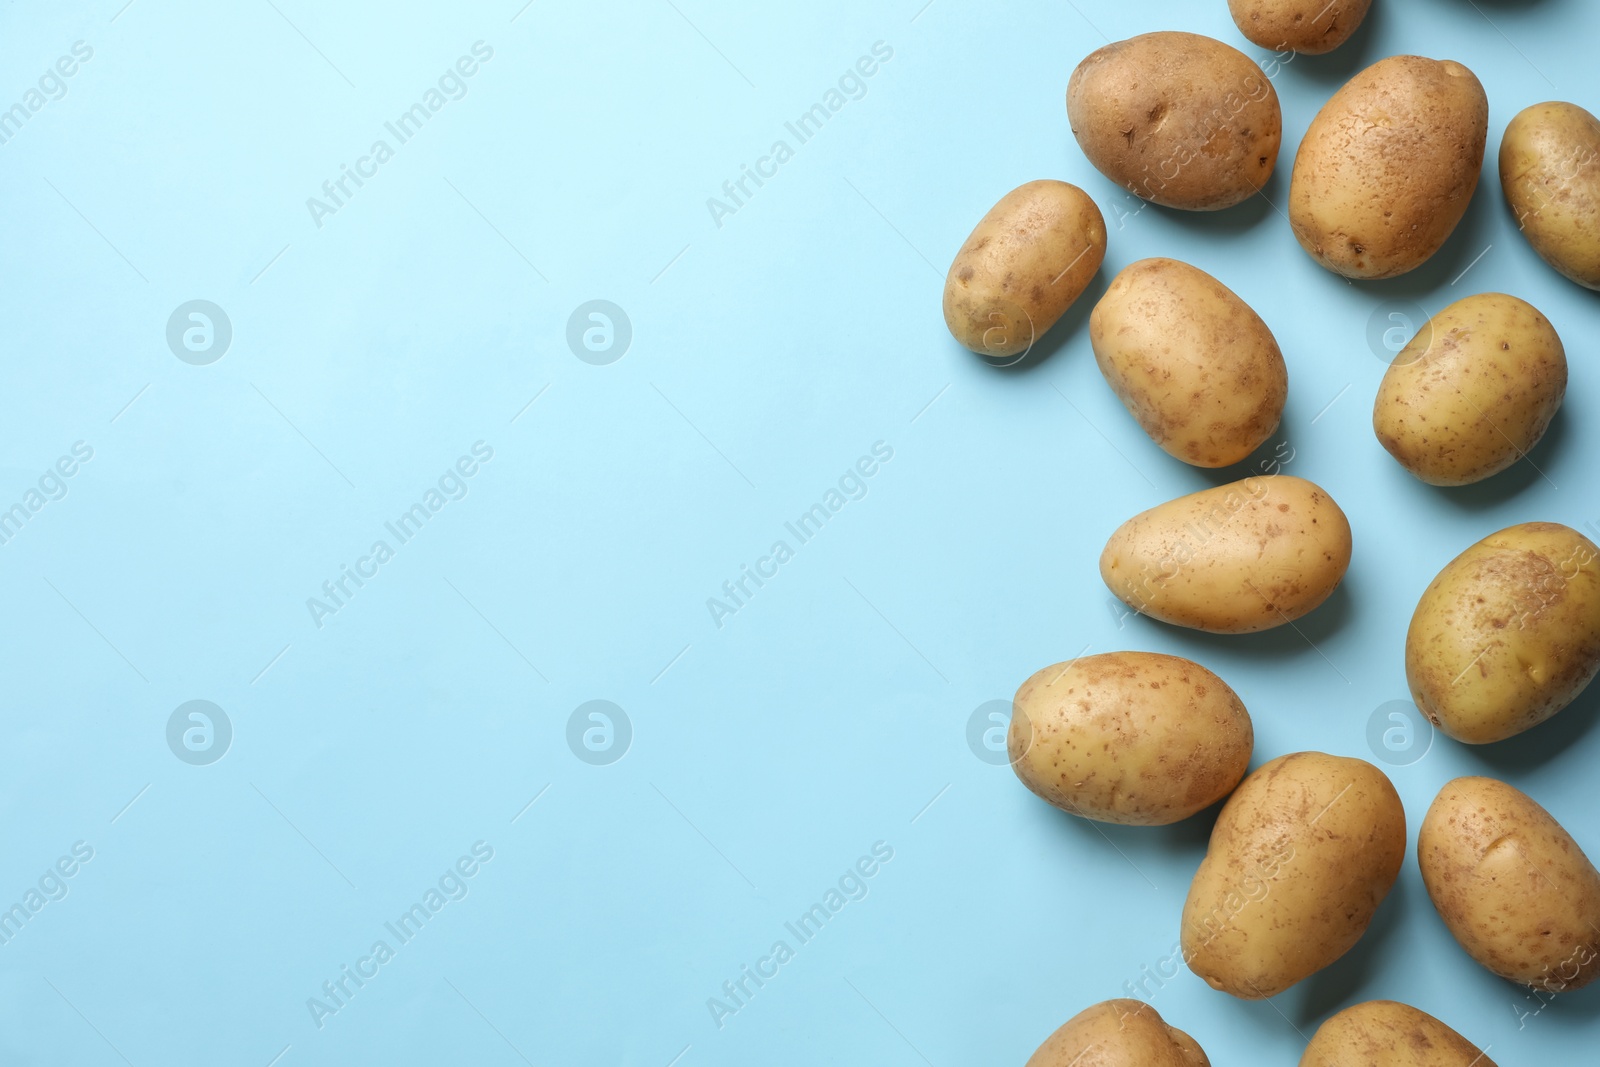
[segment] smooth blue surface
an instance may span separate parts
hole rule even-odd
[[[387,5],[110,3],[10,6],[0,22],[0,106],[17,100],[79,40],[94,52],[0,149],[7,343],[0,400],[0,506],[10,507],[79,441],[94,453],[0,550],[1,643],[0,906],[19,901],[76,842],[94,852],[0,948],[0,1061],[9,1064],[923,1064],[1020,1063],[1056,1025],[1166,960],[1208,820],[1157,830],[1098,828],[1052,810],[968,747],[968,718],[1040,667],[1085,651],[1147,649],[1193,656],[1229,680],[1255,715],[1258,761],[1306,747],[1366,757],[1373,711],[1406,695],[1400,645],[1415,599],[1440,565],[1487,532],[1527,519],[1600,524],[1598,302],[1540,263],[1510,223],[1492,162],[1506,121],[1528,103],[1593,97],[1600,9],[1585,1],[1381,0],[1352,44],[1277,70],[1286,137],[1268,199],[1282,207],[1295,146],[1323,99],[1362,65],[1400,51],[1463,61],[1491,99],[1490,164],[1465,222],[1432,263],[1389,284],[1348,284],[1312,264],[1266,199],[1211,217],[1144,208],[1095,173],[1069,137],[1062,94],[1072,66],[1102,41],[1162,28],[1206,32],[1273,63],[1236,33],[1223,3],[722,3]],[[1355,559],[1341,592],[1299,627],[1243,638],[1208,637],[1116,615],[1095,569],[1102,541],[1129,514],[1230,476],[1183,467],[1148,442],[1099,377],[1084,332],[1086,311],[1118,268],[1147,255],[1177,256],[1212,272],[1264,314],[1290,362],[1291,396],[1275,448],[1339,499],[1355,526]],[[1373,439],[1369,406],[1385,365],[1367,345],[1369,319],[1491,288],[1531,299],[1566,337],[1572,378],[1565,410],[1532,461],[1477,488],[1446,492],[1414,482]],[[1362,998],[1401,998],[1451,1021],[1502,1064],[1586,1061],[1600,1005],[1594,990],[1541,1005],[1471,964],[1432,912],[1410,854],[1398,887],[1352,956],[1268,1004],[1235,1002],[1184,971],[1144,989],[1220,1063],[1290,1064],[1323,1017]],[[1098,283],[1024,365],[999,372],[954,345],[937,309],[944,267],[975,221],[1007,189],[1040,176],[1080,183],[1107,214],[1111,246]],[[1473,751],[1439,738],[1412,764],[1388,765],[1414,828],[1439,785],[1462,772],[1501,775],[1544,802],[1594,854],[1595,694],[1523,739]],[[168,317],[196,298],[224,308],[234,335],[222,359],[195,366],[168,349]],[[579,360],[566,342],[569,315],[596,298],[625,309],[632,345],[608,366]],[[568,746],[568,717],[591,699],[622,707],[633,735],[621,761],[595,766]],[[222,759],[195,766],[168,745],[168,718],[191,699],[220,706],[234,733]],[[894,853],[808,943],[785,930],[879,842]],[[494,852],[407,944],[385,929],[479,843]],[[479,42],[493,52],[405,145],[385,130]],[[804,145],[785,130],[878,43],[892,54]],[[892,455],[808,542],[785,530],[879,444]],[[720,1029],[706,1003],[782,939],[795,954]],[[319,226],[305,203],[383,137],[394,153]],[[395,955],[319,1026],[308,1001],[382,939]],[[306,604],[381,539],[394,555],[319,625]],[[794,156],[719,221],[706,203],[781,138]],[[777,573],[717,626],[706,600],[758,564]],[[385,528],[445,477],[453,493],[406,544]],[[494,454],[458,483],[446,474],[480,442]],[[793,558],[761,565],[779,539]]]

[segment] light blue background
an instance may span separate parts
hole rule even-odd
[[[1366,757],[1373,709],[1406,695],[1400,645],[1416,597],[1441,565],[1488,531],[1529,519],[1600,523],[1596,298],[1545,268],[1510,224],[1492,162],[1506,121],[1528,103],[1592,97],[1600,10],[1585,1],[1381,0],[1352,44],[1277,72],[1286,134],[1269,200],[1283,206],[1295,146],[1323,99],[1367,62],[1403,51],[1466,62],[1491,98],[1490,162],[1465,222],[1432,263],[1387,284],[1349,284],[1314,266],[1265,199],[1207,217],[1144,209],[1092,170],[1069,136],[1062,94],[1072,66],[1103,41],[1163,28],[1209,33],[1268,63],[1213,2],[711,4],[705,0],[409,6],[113,1],[89,5],[11,5],[0,19],[0,104],[9,105],[79,39],[94,55],[0,152],[7,346],[0,399],[0,506],[10,506],[80,439],[95,455],[0,553],[5,618],[0,907],[18,899],[78,840],[95,855],[0,952],[0,1060],[8,1064],[907,1064],[1021,1063],[1054,1027],[1167,957],[1210,816],[1165,830],[1098,828],[1055,812],[968,748],[968,716],[1040,667],[1087,650],[1148,649],[1196,657],[1235,686],[1256,719],[1257,762],[1306,747]],[[1148,255],[1177,256],[1212,272],[1262,312],[1286,352],[1292,385],[1279,445],[1350,514],[1357,548],[1345,586],[1300,629],[1221,639],[1115,616],[1095,567],[1104,538],[1131,513],[1231,476],[1183,467],[1146,440],[1095,371],[1083,317],[1116,270]],[[1377,446],[1368,413],[1384,365],[1366,343],[1371,316],[1491,289],[1531,299],[1566,338],[1572,377],[1565,410],[1532,460],[1480,487],[1446,492],[1416,483]],[[1323,1017],[1362,998],[1401,998],[1450,1021],[1502,1063],[1580,1061],[1595,1039],[1595,990],[1539,1005],[1469,962],[1431,911],[1410,854],[1398,886],[1350,957],[1269,1003],[1234,1002],[1182,971],[1152,1001],[1221,1063],[1291,1063]],[[1080,183],[1107,214],[1111,245],[1097,285],[1021,367],[996,371],[951,342],[937,309],[944,267],[977,218],[1007,189],[1041,176]],[[1414,828],[1439,785],[1463,772],[1500,775],[1544,802],[1594,855],[1595,694],[1547,726],[1487,750],[1436,739],[1423,759],[1389,769]],[[320,1030],[305,1003],[480,839],[495,858]],[[494,58],[321,229],[304,204],[480,39]],[[722,1029],[705,1005],[879,840],[894,859]],[[480,440],[495,457],[320,630],[305,604]],[[880,440],[894,458],[721,629],[705,605]],[[715,224],[705,204],[880,40],[894,57],[735,214]],[[167,316],[197,297],[224,307],[235,337],[220,362],[192,367],[166,347]],[[220,762],[191,767],[166,746],[167,717],[191,698],[222,706],[235,734]],[[625,308],[634,339],[620,362],[594,367],[567,348],[567,317],[591,298]],[[568,715],[593,698],[625,708],[634,738],[620,762],[589,766],[566,745]]]

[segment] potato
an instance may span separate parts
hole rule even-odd
[[[1600,119],[1573,103],[1549,102],[1531,106],[1514,117],[1505,132],[1500,148],[1499,165],[1502,189],[1522,231],[1537,253],[1561,274],[1587,288],[1600,290]]]
[[[1337,960],[1356,944],[1398,875],[1406,847],[1405,816],[1398,794],[1383,772],[1363,760],[1302,751],[1274,759],[1247,777],[1225,804],[1214,827],[1208,849],[1193,880],[1182,914],[1181,947],[1188,966],[1212,987],[1244,999],[1271,997]]]
[[[1515,464],[1542,438],[1563,400],[1567,384],[1567,366],[1563,343],[1549,322],[1530,303],[1501,293],[1486,293],[1462,299],[1439,311],[1397,356],[1385,375],[1375,401],[1372,426],[1380,442],[1411,474],[1432,485],[1455,486],[1478,482]]]
[[[1496,1067],[1482,1051],[1446,1024],[1419,1009],[1393,1001],[1376,1000],[1358,1004],[1333,1015],[1315,1032],[1300,1061],[1300,1067]]]
[[[1273,174],[1281,138],[1281,111],[1276,91],[1262,70],[1242,52],[1211,38],[1184,32],[1154,32],[1105,46],[1088,55],[1072,73],[1065,98],[1070,126],[1085,156],[1106,177],[1144,199],[1169,207],[1192,210],[1216,210],[1234,205],[1257,193]]]
[[[1480,744],[1501,740],[1541,724],[1574,700],[1600,671],[1600,548],[1577,531],[1558,523],[1530,522],[1498,531],[1462,552],[1433,579],[1418,602],[1405,639],[1405,665],[1413,701],[1437,728],[1461,742]]]
[[[1541,806],[1511,785],[1486,777],[1461,777],[1445,784],[1430,807],[1417,837],[1418,862],[1429,897],[1451,933],[1473,959],[1498,976],[1555,994],[1583,987],[1600,974],[1600,874],[1565,829]]]
[[[1092,655],[1041,669],[1023,683],[1013,700],[1014,715],[1006,741],[1013,768],[1023,784],[1044,800],[1075,815],[1103,822],[1136,825],[1166,825],[1188,817],[1228,795],[1246,773],[1253,744],[1253,727],[1243,703],[1221,679],[1202,666],[1177,656],[1132,651]]]
[[[1280,349],[1266,324],[1244,301],[1204,271],[1176,260],[1158,258],[1136,261],[1118,274],[1090,316],[1090,339],[1100,369],[1108,383],[1147,434],[1169,454],[1188,463],[1211,469],[1244,460],[1277,429],[1287,394],[1287,372]]]
[[[1405,55],[1386,58],[1362,71],[1336,92],[1314,119],[1301,142],[1292,172],[1288,210],[1293,233],[1308,253],[1326,269],[1351,278],[1375,279],[1393,277],[1414,269],[1438,251],[1464,215],[1479,180],[1487,134],[1488,104],[1483,88],[1472,72],[1459,63]]]
[[[1112,534],[1100,557],[1100,575],[1113,593],[1137,612],[1165,622],[1216,633],[1247,633],[1271,628],[1302,617],[1326,600],[1344,577],[1352,553],[1351,530],[1345,514],[1324,490],[1304,479],[1280,474],[1246,479],[1181,497],[1132,517]]]
[[[1130,999],[1115,999],[1093,1005],[1072,1018],[1050,1035],[1028,1060],[1025,1067],[1210,1067],[1210,1061],[1195,1040],[1184,1032],[1167,1025],[1153,1007],[1141,1001]]]
[[[1002,198],[979,222],[957,254],[949,270],[943,296],[944,317],[952,336],[967,348],[983,356],[999,358],[1023,355],[1084,291],[1099,268],[1106,250],[1106,230],[1100,210],[1082,189],[1062,181],[1040,180],[1021,185]]]
[[[1288,50],[1305,54],[1324,54],[1344,43],[1363,22],[1372,0],[1229,0],[1230,13],[1241,33],[1254,44],[1277,51]]]

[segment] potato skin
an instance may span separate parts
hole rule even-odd
[[[1446,784],[1431,805],[1418,834],[1418,860],[1427,893],[1451,933],[1473,959],[1497,975],[1534,988],[1557,993],[1581,988],[1600,973],[1600,874],[1564,828],[1535,801],[1508,784],[1486,777],[1461,777]]]
[[[1198,1044],[1186,1033],[1168,1025],[1150,1004],[1132,999],[1113,999],[1095,1004],[1076,1015],[1051,1034],[1029,1059],[1024,1067],[1210,1067],[1210,1061]]]
[[[1135,262],[1119,273],[1090,315],[1090,337],[1098,365],[1107,382],[1148,435],[1170,455],[1206,469],[1227,466],[1245,459],[1277,429],[1288,392],[1287,370],[1280,350],[1267,325],[1243,300],[1205,271],[1172,259],[1154,258]]]
[[[1488,105],[1484,90],[1474,74],[1460,63],[1403,55],[1386,58],[1360,72],[1335,93],[1314,119],[1299,147],[1291,179],[1288,213],[1297,240],[1316,261],[1331,271],[1350,278],[1381,279],[1411,271],[1437,252],[1464,215],[1479,180],[1487,136]]]
[[[1356,1004],[1330,1017],[1313,1036],[1300,1061],[1300,1067],[1497,1067],[1477,1047],[1442,1021],[1414,1007],[1393,1001],[1377,1000]]]
[[[1433,724],[1449,736],[1466,743],[1483,744],[1513,736],[1546,721],[1574,700],[1600,671],[1600,547],[1575,530],[1557,523],[1533,522],[1503,529],[1470,547],[1445,566],[1425,590],[1413,614],[1405,644],[1406,673],[1414,702]]]
[[[1242,34],[1254,44],[1277,51],[1288,50],[1304,54],[1326,54],[1345,42],[1363,22],[1372,0],[1265,0],[1229,0],[1230,14]]]
[[[1541,440],[1564,399],[1568,378],[1565,350],[1555,330],[1538,310],[1523,300],[1502,293],[1484,293],[1457,301],[1436,314],[1396,358],[1385,375],[1374,403],[1373,426],[1380,443],[1402,466],[1426,483],[1442,486],[1458,486],[1483,480],[1515,464]]]
[[[1514,117],[1506,129],[1499,155],[1499,168],[1503,193],[1527,240],[1545,261],[1570,280],[1591,289],[1600,290],[1600,119],[1574,103],[1548,102],[1531,106]]]
[[[1168,207],[1191,210],[1215,210],[1235,205],[1255,194],[1272,176],[1280,146],[1282,121],[1279,100],[1269,78],[1243,53],[1215,39],[1190,33],[1166,31],[1141,35],[1102,47],[1085,58],[1072,73],[1065,98],[1071,129],[1086,157],[1104,176],[1143,198]]]
[[[1253,726],[1244,705],[1224,681],[1201,665],[1176,656],[1130,651],[1093,655],[1046,667],[1028,678],[1017,691],[1007,745],[1013,768],[1023,784],[1046,801],[1073,814],[1098,821],[1131,825],[1166,825],[1191,816],[1226,796],[1246,774],[1253,744]]]
[[[1340,958],[1358,941],[1398,875],[1406,847],[1405,816],[1399,796],[1385,774],[1363,760],[1303,751],[1279,757],[1247,777],[1223,807],[1183,908],[1181,939],[1183,955],[1192,970],[1214,988],[1246,1000],[1273,996]]]
[[[1057,321],[1087,287],[1100,266],[1106,250],[1106,230],[1101,212],[1086,192],[1068,183],[1050,179],[1025,183],[1001,198],[979,222],[958,252],[948,272],[943,297],[945,323],[956,340],[979,355],[1001,358],[1022,354]]]
[[[1113,533],[1100,557],[1100,573],[1109,589],[1136,611],[1164,622],[1215,633],[1250,633],[1281,625],[1304,616],[1329,597],[1348,569],[1352,550],[1351,531],[1346,516],[1325,490],[1302,478],[1281,474],[1250,478],[1181,497],[1132,517]]]

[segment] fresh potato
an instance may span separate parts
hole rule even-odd
[[[1015,696],[1008,745],[1012,766],[1024,785],[1050,803],[1073,814],[1104,822],[1135,825],[1167,825],[1192,815],[1228,795],[1246,773],[1253,744],[1252,722],[1242,702],[1218,676],[1188,659],[1146,652],[1116,652],[1084,657],[1043,668],[1024,682]]]
[[[1431,805],[1420,829],[1417,845],[1419,866],[1429,897],[1451,933],[1473,959],[1498,976],[1555,994],[1583,987],[1600,974],[1600,874],[1565,829],[1541,806],[1511,785],[1485,777],[1460,777],[1446,784]]]
[[[1457,301],[1436,314],[1393,361],[1382,382],[1374,404],[1373,427],[1380,442],[1411,474],[1432,485],[1455,486],[1478,482],[1515,464],[1542,438],[1564,399],[1568,376],[1564,347],[1554,328],[1530,303],[1501,293],[1484,293]]]
[[[1300,1067],[1497,1067],[1480,1049],[1446,1024],[1419,1009],[1393,1001],[1376,1000],[1358,1004],[1333,1015],[1315,1032],[1300,1061]]]
[[[1137,261],[1120,272],[1090,315],[1090,337],[1097,362],[1108,383],[1147,434],[1168,453],[1185,462],[1208,468],[1227,466],[1245,459],[1277,429],[1287,394],[1287,371],[1280,349],[1266,324],[1244,301],[1206,272],[1172,259],[1156,258]]]
[[[1169,207],[1193,210],[1214,210],[1232,206],[1255,194],[1272,177],[1281,139],[1281,112],[1276,90],[1257,64],[1237,50],[1212,38],[1184,32],[1154,32],[1107,45],[1088,55],[1072,73],[1066,95],[1069,124],[1085,156],[1106,177],[1144,199]]]
[[[1305,479],[1281,474],[1250,478],[1181,497],[1132,517],[1113,533],[1100,557],[1100,573],[1111,591],[1134,610],[1161,621],[1215,633],[1249,633],[1291,622],[1316,608],[1334,591],[1348,569],[1352,548],[1350,525],[1341,509],[1324,490]]]
[[[1564,276],[1587,288],[1600,290],[1600,119],[1577,105],[1563,102],[1548,102],[1529,107],[1514,117],[1505,132],[1498,157],[1502,189],[1525,237],[1541,257]]]
[[[1210,1067],[1210,1062],[1200,1046],[1186,1033],[1166,1024],[1154,1008],[1143,1002],[1130,999],[1115,999],[1093,1005],[1072,1018],[1050,1035],[1028,1060],[1025,1067]]]
[[[1208,850],[1194,878],[1182,914],[1181,947],[1189,968],[1214,988],[1247,1000],[1273,996],[1340,958],[1358,941],[1398,875],[1406,847],[1405,816],[1398,794],[1384,773],[1365,761],[1312,751],[1278,757],[1247,777],[1225,804],[1213,829]]]
[[[1529,522],[1498,531],[1464,551],[1440,571],[1421,596],[1410,624],[1405,645],[1406,672],[1414,702],[1436,727],[1457,740],[1477,745],[1502,740],[1542,723],[1573,701],[1600,671],[1600,548],[1577,531],[1557,523]]]
[[[1372,0],[1229,0],[1230,13],[1241,33],[1254,44],[1277,51],[1288,50],[1305,54],[1324,54],[1344,43],[1363,22]]]
[[[1291,178],[1288,213],[1297,240],[1316,261],[1331,271],[1352,278],[1375,279],[1392,277],[1414,269],[1438,251],[1464,215],[1479,179],[1487,135],[1488,104],[1483,88],[1472,72],[1459,63],[1405,55],[1386,58],[1359,73],[1333,95],[1312,122],[1300,145]]]
[[[980,355],[996,358],[1020,356],[1061,317],[1088,285],[1101,265],[1107,245],[1104,219],[1095,203],[1079,188],[1061,181],[1039,180],[1022,185],[1002,198],[980,221],[957,254],[949,270],[942,300],[946,324],[957,341]]]

